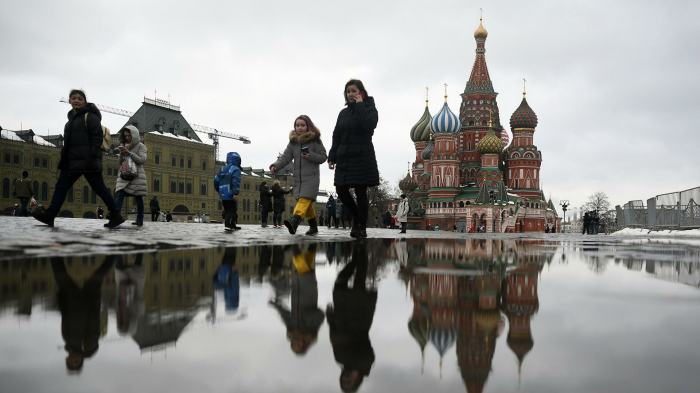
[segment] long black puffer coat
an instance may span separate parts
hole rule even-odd
[[[353,187],[358,186],[379,186],[379,173],[372,138],[378,122],[378,116],[373,97],[368,97],[360,104],[350,103],[339,114],[333,134],[333,143],[327,160],[336,164],[334,182],[335,186]]]
[[[285,200],[285,195],[291,193],[293,190],[284,190],[281,186],[277,185],[272,185],[271,189],[274,198],[273,207],[274,212],[284,212],[286,207]]]
[[[272,192],[267,185],[259,185],[260,199],[260,205],[263,211],[269,212],[273,210],[272,207]]]
[[[97,107],[92,103],[88,103],[87,105],[79,109],[75,114],[73,110],[68,112],[68,121],[65,126],[64,131],[64,145],[61,150],[60,154],[59,169],[67,169],[71,172],[101,172],[103,168],[102,159],[102,152],[101,148],[103,137],[101,125],[101,114]],[[85,113],[88,114],[86,127]]]

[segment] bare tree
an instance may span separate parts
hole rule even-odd
[[[581,211],[583,212],[596,210],[601,213],[607,212],[610,208],[610,204],[607,195],[603,192],[597,192],[591,195],[590,195],[588,200],[585,204],[581,206]]]
[[[367,188],[368,199],[370,210],[370,217],[378,216],[389,208],[390,203],[396,197],[393,193],[393,191],[389,181],[385,180],[380,173],[380,182],[379,186]]]

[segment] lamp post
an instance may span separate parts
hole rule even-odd
[[[561,200],[560,203],[561,206],[564,214],[563,221],[565,224],[566,220],[566,212],[568,208],[570,205],[568,200]],[[563,233],[564,226],[563,224],[562,227],[562,231]]]
[[[495,204],[497,196],[495,190],[491,189],[490,191],[489,189],[489,196],[492,206],[492,232],[495,233],[495,224],[496,220],[495,215]]]

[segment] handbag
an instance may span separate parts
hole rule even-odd
[[[32,208],[37,206],[38,204],[38,203],[34,197],[31,197],[30,202],[29,204]]]
[[[136,165],[133,161],[131,157],[129,156],[122,161],[120,173],[120,178],[124,180],[130,181],[138,177],[138,170]]]

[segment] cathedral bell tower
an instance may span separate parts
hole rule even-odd
[[[430,165],[431,177],[429,197],[432,199],[437,198],[452,198],[458,194],[459,188],[459,162],[457,152],[458,133],[460,129],[460,123],[457,117],[449,108],[447,102],[447,95],[445,92],[445,102],[442,108],[430,122],[430,127],[434,137],[434,149]]]
[[[511,192],[522,197],[540,199],[542,196],[540,190],[540,168],[542,160],[542,154],[534,144],[533,137],[538,121],[537,117],[526,101],[526,92],[523,90],[523,100],[510,119],[510,124],[513,135],[513,140],[506,150],[505,155],[507,170],[508,187],[513,190]]]

